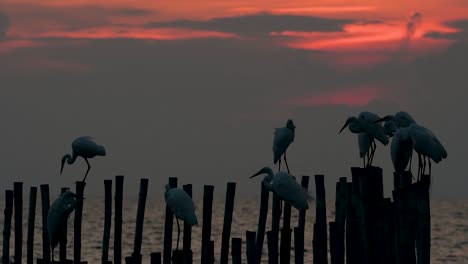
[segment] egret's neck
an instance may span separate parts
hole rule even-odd
[[[67,162],[67,164],[71,164],[70,165],[74,163],[76,161],[77,157],[78,156],[74,155],[73,156],[69,154],[65,155],[65,158]]]

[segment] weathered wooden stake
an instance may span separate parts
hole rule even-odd
[[[110,237],[112,213],[112,180],[104,180],[105,198],[105,203],[104,226],[103,238],[102,255],[102,264],[107,264],[108,260],[109,247],[110,241]]]
[[[188,224],[184,222],[183,233],[183,245],[184,259],[184,263],[188,264],[188,263],[192,264],[193,254],[191,248],[191,237],[192,227]],[[192,185],[190,184],[185,184],[187,185],[183,185],[183,189],[192,199]]]
[[[233,237],[231,243],[232,248],[231,251],[232,264],[241,264],[242,262],[242,239]]]
[[[23,182],[14,182],[14,208],[15,230],[15,249],[14,262],[21,264],[22,262],[22,244],[23,230],[22,226],[23,204],[23,197],[22,199],[23,191]]]
[[[161,264],[161,253],[159,252],[154,252],[156,253],[151,253],[150,256],[150,260],[151,262],[149,263],[154,264]]]
[[[338,263],[337,258],[338,253],[337,252],[337,240],[338,236],[337,231],[337,226],[336,222],[329,222],[329,236],[330,252],[330,256],[331,264],[335,264]]]
[[[420,182],[416,183],[417,187],[417,219],[417,235],[416,239],[417,257],[417,264],[429,264],[430,262],[431,231],[430,203],[429,189],[430,185],[430,175],[422,175]]]
[[[79,181],[77,182],[76,183],[76,199],[77,201],[75,210],[74,227],[74,263],[77,264],[81,264],[81,238],[82,222],[83,202],[84,198],[84,194],[85,182]]]
[[[50,263],[50,243],[48,231],[47,218],[48,213],[50,205],[49,190],[49,185],[45,184],[41,184],[43,185],[40,185],[41,194],[42,214],[42,229],[43,251],[43,256],[41,260],[38,260],[38,262],[42,261],[44,263]]]
[[[3,244],[2,263],[9,263],[10,244],[11,226],[13,211],[13,198],[14,194],[12,190],[5,190],[5,205],[4,216],[3,237]]]
[[[313,244],[313,252],[314,256],[313,260],[314,264],[324,264],[328,263],[327,250],[327,233],[326,210],[325,194],[324,179],[324,175],[315,175],[316,193],[316,221],[314,225]]]
[[[336,233],[335,234],[336,247],[335,250],[334,263],[344,264],[345,258],[345,230],[347,198],[347,177],[341,177],[339,182],[337,182],[336,187],[335,212]]]
[[[278,243],[277,245],[278,240],[277,236],[274,231],[268,231],[267,234],[268,255],[268,263],[271,264],[278,264],[278,254],[277,256]]]
[[[346,222],[346,264],[361,264],[363,257],[363,249],[362,240],[360,234],[360,226],[359,201],[359,179],[356,175],[352,175],[352,183],[347,183],[347,199]]]
[[[119,175],[115,177],[116,186],[115,193],[115,207],[114,224],[115,222],[114,231],[114,264],[121,264],[122,260],[122,252],[121,248],[122,242],[122,220],[123,200],[123,196],[124,176]]]
[[[228,182],[227,184],[226,197],[225,206],[224,219],[222,235],[220,262],[222,264],[227,264],[229,255],[229,246],[231,231],[232,217],[233,213],[235,196],[236,184],[235,182]]]
[[[27,264],[33,264],[34,251],[33,246],[34,248],[34,237],[35,217],[36,205],[37,191],[37,187],[31,187],[30,189],[29,206],[28,223],[27,244]]]
[[[172,264],[182,264],[183,262],[183,251],[181,250],[175,250],[173,251],[172,260]]]
[[[208,247],[210,243],[211,237],[212,210],[213,196],[214,186],[210,185],[204,185],[203,206],[203,215],[202,232],[202,236],[201,259],[201,263],[204,264],[209,262],[208,255]]]
[[[246,249],[247,263],[250,264],[255,264],[257,263],[256,250],[255,242],[256,238],[256,232],[250,231],[246,231]]]
[[[303,264],[304,262],[304,229],[301,227],[296,227],[294,228],[294,232],[295,258],[295,264]]]
[[[140,180],[140,187],[138,204],[137,213],[136,224],[135,229],[134,248],[132,256],[134,257],[134,262],[138,262],[137,258],[141,260],[141,248],[144,218],[146,201],[148,188],[148,183],[149,179],[144,178]],[[141,263],[137,263],[135,264],[139,264]]]
[[[165,215],[164,236],[163,260],[163,264],[169,264],[171,263],[172,253],[172,243],[173,221],[173,213],[170,208],[166,205]],[[175,177],[170,177],[169,180],[169,187],[172,188],[177,188],[177,178]]]
[[[256,255],[258,259],[258,263],[261,263],[261,260],[264,240],[265,234],[266,224],[268,211],[269,195],[269,191],[264,185],[262,181],[261,184],[261,192],[260,211],[259,216],[258,227],[256,237]]]
[[[291,235],[292,231],[290,227],[291,213],[291,206],[288,202],[284,201],[283,204],[284,204],[283,219],[283,227],[281,231],[280,252],[280,263],[283,264],[288,264],[290,263],[291,241]]]

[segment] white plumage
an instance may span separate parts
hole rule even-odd
[[[64,155],[61,161],[61,169],[60,173],[62,174],[65,162],[71,165],[76,161],[77,157],[82,157],[86,162],[88,167],[83,181],[84,182],[88,174],[91,167],[88,161],[89,158],[93,158],[96,156],[106,156],[106,151],[104,147],[99,145],[95,143],[92,137],[87,136],[83,136],[76,139],[72,142],[72,155],[68,154]]]
[[[304,210],[309,208],[308,201],[312,199],[312,196],[301,185],[297,183],[295,179],[286,172],[281,171],[274,174],[272,169],[268,167],[264,167],[259,171],[255,174],[250,177],[251,178],[255,177],[262,174],[267,174],[262,181],[264,185],[268,190],[277,194],[281,200],[283,200],[291,204],[295,208],[299,210]]]
[[[341,128],[340,133],[347,127],[353,133],[358,134],[359,153],[361,158],[362,158],[365,166],[371,166],[376,147],[375,140],[376,139],[384,145],[387,145],[389,142],[388,138],[382,126],[375,122],[380,119],[376,114],[369,112],[364,111],[360,113],[358,117],[349,117],[346,121],[343,127]],[[367,154],[367,165],[366,164],[365,157]]]
[[[278,172],[281,168],[281,156],[283,156],[288,172],[290,174],[289,168],[286,157],[286,151],[290,144],[294,141],[295,133],[295,126],[292,120],[288,119],[285,127],[275,128],[273,143],[273,150],[274,164],[279,163]]]
[[[54,249],[58,244],[61,239],[66,237],[65,229],[66,227],[68,218],[75,208],[76,204],[76,196],[73,192],[67,191],[54,201],[51,206],[48,212],[47,220],[48,232],[49,237],[52,248],[52,261],[54,254],[53,255]]]
[[[178,248],[180,233],[180,228],[178,220],[179,219],[183,220],[186,223],[193,226],[198,224],[197,218],[195,212],[195,207],[193,201],[189,195],[183,190],[178,188],[170,188],[169,185],[166,185],[165,200],[167,205],[174,214],[176,218],[178,228],[178,232],[177,247]]]

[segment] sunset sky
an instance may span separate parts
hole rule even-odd
[[[297,126],[296,140],[287,152],[293,175],[325,174],[329,193],[338,177],[350,175],[350,166],[360,166],[356,134],[338,132],[347,117],[367,109],[382,116],[402,110],[408,111],[421,124],[431,129],[448,149],[448,159],[434,166],[432,194],[437,198],[468,198],[465,188],[468,184],[464,163],[468,154],[468,108],[465,103],[468,97],[468,0],[387,1],[375,0],[258,1],[128,0],[101,1],[81,0],[1,0],[0,5],[0,170],[2,187],[12,186],[14,180],[25,180],[26,186],[50,183],[54,190],[80,179],[86,168],[82,159],[59,176],[60,157],[71,150],[71,142],[76,136],[89,135],[107,147],[108,157],[92,159],[89,194],[102,194],[102,180],[121,174],[127,175],[127,193],[135,195],[139,177],[149,177],[153,189],[161,191],[168,176],[178,176],[182,183],[215,184],[222,194],[226,181],[236,181],[245,193],[256,193],[258,185],[247,178],[263,166],[273,166],[271,146],[274,128],[282,126],[291,117]],[[384,168],[387,195],[391,189],[392,171],[389,148],[378,145],[375,164]]]

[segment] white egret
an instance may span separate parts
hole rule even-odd
[[[393,115],[388,115],[383,118],[376,121],[377,122],[393,120],[399,129],[408,128],[399,135],[399,140],[407,141],[411,139],[412,147],[418,154],[418,180],[420,179],[421,175],[425,173],[427,162],[429,167],[429,175],[431,175],[431,158],[434,162],[439,163],[443,159],[447,158],[447,152],[435,135],[428,129],[417,124],[413,118],[406,112],[401,111]],[[408,148],[406,147],[400,147],[399,152],[401,148]],[[404,155],[401,159],[405,159]],[[411,156],[409,161],[411,162]],[[410,157],[412,153],[412,149]]]
[[[66,231],[65,233],[68,218],[70,214],[74,211],[77,201],[76,200],[76,196],[72,191],[67,191],[58,198],[53,202],[48,212],[47,221],[49,240],[50,238],[50,244],[52,248],[52,262],[54,259],[54,249],[58,244],[61,239],[66,238]]]
[[[296,181],[293,177],[286,172],[281,171],[274,174],[272,169],[268,167],[264,167],[256,173],[249,178],[252,178],[262,174],[267,174],[262,181],[266,189],[277,194],[280,199],[292,204],[290,205],[299,210],[304,210],[309,208],[308,201],[312,200],[312,196],[299,184]]]
[[[76,161],[77,157],[82,157],[86,161],[88,168],[84,177],[83,182],[84,182],[86,178],[91,167],[88,161],[89,158],[93,158],[96,156],[106,156],[106,151],[104,147],[99,145],[94,142],[92,137],[87,136],[83,136],[74,140],[72,144],[72,155],[68,154],[64,155],[61,161],[61,169],[60,173],[62,174],[65,162],[72,165]]]
[[[287,161],[286,155],[286,151],[290,144],[294,141],[295,133],[295,126],[292,120],[288,119],[285,127],[275,128],[273,143],[274,164],[278,162],[278,172],[281,168],[281,157],[282,155],[287,168],[288,174],[290,172]]]
[[[165,200],[167,205],[174,214],[176,218],[178,230],[177,245],[177,249],[178,249],[180,234],[180,228],[178,219],[180,219],[191,226],[197,225],[198,223],[197,218],[195,212],[195,207],[193,201],[189,195],[183,190],[178,188],[172,188],[166,183],[165,190],[166,188],[165,196]]]
[[[406,168],[410,162],[410,170],[411,168],[411,159],[413,148],[413,142],[410,136],[410,130],[408,127],[404,127],[397,130],[392,140],[391,145],[391,154],[392,162],[396,173],[400,173],[406,170]]]
[[[377,115],[370,112],[361,112],[358,117],[349,117],[346,121],[344,125],[339,132],[340,133],[347,127],[353,133],[358,134],[358,140],[361,158],[365,161],[364,154],[361,153],[364,151],[368,153],[370,147],[370,155],[367,155],[368,160],[367,162],[367,166],[371,166],[376,148],[375,138],[384,145],[388,145],[389,140],[382,126],[375,122],[380,119]],[[367,138],[363,135],[359,136],[360,133],[365,133],[369,137]]]

